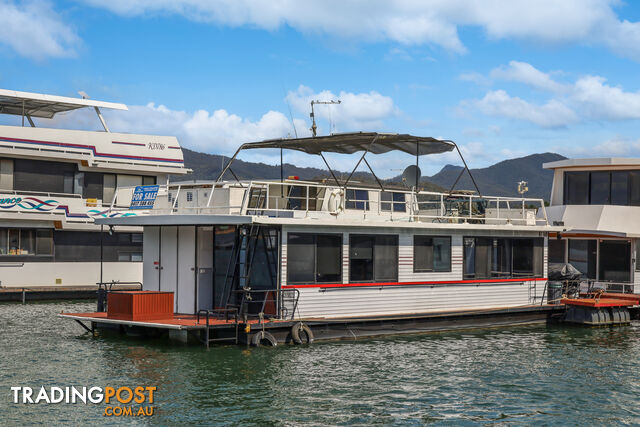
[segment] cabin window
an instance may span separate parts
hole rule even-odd
[[[548,242],[548,263],[565,263],[566,240],[563,240],[550,238]]]
[[[475,237],[465,237],[463,241],[464,247],[463,275],[465,279],[475,279],[541,277],[543,273],[543,252],[544,240],[540,238],[497,238]]]
[[[629,187],[628,183],[629,179],[629,174],[626,172],[619,172],[615,171],[611,173],[611,205],[628,205],[629,197]]]
[[[422,236],[416,235],[414,238],[414,272],[447,272],[451,271],[451,237],[440,237]]]
[[[600,245],[599,272],[599,280],[615,282],[630,282],[631,260],[631,246],[629,241],[615,240],[601,240]]]
[[[564,205],[580,205],[589,204],[589,172],[565,172],[564,177],[565,177],[564,196],[565,200]]]
[[[398,278],[398,235],[350,235],[350,282],[395,282]]]
[[[36,255],[49,256],[53,254],[52,239],[52,230],[44,229],[12,229],[0,228],[0,256],[8,255],[13,256],[32,256]]]
[[[76,165],[72,163],[57,162],[22,159],[14,159],[14,175],[13,179],[14,189],[18,191],[27,191],[57,193],[73,193],[73,189],[69,187],[69,176],[73,185],[73,176],[76,170]]]
[[[597,171],[587,172],[564,172],[564,204],[569,205],[583,205],[587,204],[596,205],[603,205],[608,204],[626,206],[624,205],[636,206],[640,206],[640,171]]]
[[[346,208],[349,209],[365,210],[369,210],[369,199],[367,190],[346,189]]]
[[[611,176],[609,172],[590,172],[590,197],[589,204],[610,204],[610,182]]]
[[[583,274],[583,278],[596,279],[597,244],[597,240],[586,240],[570,239],[568,245],[568,262]]]
[[[292,283],[338,283],[342,281],[342,234],[337,234],[287,233],[287,282]]]
[[[634,258],[635,266],[635,271],[640,271],[640,259],[639,261],[640,253],[640,239],[635,239],[635,254]]]
[[[193,193],[191,192],[187,192],[186,194],[187,202],[192,202],[193,200]]]
[[[381,211],[406,212],[405,199],[405,193],[393,192],[381,192]]]
[[[99,232],[61,231],[56,231],[53,234],[54,256],[55,262],[100,262],[100,253],[101,237]],[[138,236],[134,237],[137,233],[123,233],[117,232],[110,235],[104,232],[102,236],[103,248],[103,261],[107,262],[130,261],[128,262],[140,261],[142,258],[142,243]]]

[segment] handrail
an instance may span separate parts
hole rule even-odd
[[[95,282],[98,286],[97,295],[97,312],[103,312],[107,311],[107,294],[113,291],[113,285],[139,285],[141,291],[143,288],[142,282],[136,281],[117,281],[113,280],[110,282]]]
[[[259,290],[247,288],[233,290],[234,293],[243,295],[239,307],[239,313],[242,315],[247,315],[247,305],[253,301],[252,294],[264,294],[264,297],[261,302],[262,304],[260,310],[257,314],[264,316],[267,302],[275,304],[275,311],[274,316],[280,319],[285,319],[289,318],[293,320],[298,307],[300,292],[298,289],[273,289]],[[285,301],[294,304],[290,314],[288,308],[284,306]],[[275,298],[267,298],[270,293],[274,294]],[[289,295],[292,293],[294,297],[285,298],[285,295]]]
[[[334,217],[359,214],[365,219],[373,215],[391,221],[447,222],[528,225],[549,225],[548,218],[543,199],[535,198],[496,196],[481,196],[476,194],[423,191],[416,192],[411,189],[376,189],[359,185],[345,187],[329,184],[300,181],[279,181],[248,180],[241,188],[233,182],[227,181],[195,185],[199,189],[210,189],[210,193],[196,206],[184,206],[178,200],[183,189],[190,188],[186,183],[165,185],[167,197],[171,196],[171,201],[161,203],[147,212],[151,215],[177,212],[245,215],[256,216],[278,216],[286,213],[287,216],[302,217],[325,215]],[[233,197],[241,204],[212,204],[216,187],[225,187],[235,191],[243,191],[241,201],[239,195]],[[404,194],[404,200],[395,197],[383,200],[383,194]],[[356,197],[356,191],[367,191],[366,196]],[[335,206],[331,203],[335,196]],[[299,189],[292,193],[293,188]]]

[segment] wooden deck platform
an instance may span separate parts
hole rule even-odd
[[[109,319],[106,312],[78,313],[66,313],[62,312],[58,316],[77,320],[108,324],[113,324],[170,329],[186,330],[191,329],[206,329],[206,318],[201,316],[199,322],[196,315],[182,314],[174,314],[170,317],[145,321],[132,321],[117,319]],[[217,319],[209,318],[209,326],[214,327],[235,326],[236,322],[232,320]],[[256,324],[260,321],[251,319],[246,322],[250,324]]]
[[[633,306],[638,304],[637,300],[633,299],[611,298],[581,298],[577,299],[563,298],[560,303],[570,306],[579,306],[599,308],[610,307],[624,307]]]

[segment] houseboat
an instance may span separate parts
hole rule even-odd
[[[550,233],[548,248],[549,263],[570,263],[582,273],[583,282],[592,287],[627,293],[640,293],[640,263],[636,261],[640,252],[640,159],[630,158],[593,158],[589,159],[567,159],[544,164],[543,167],[554,171],[550,205],[546,211],[550,222],[568,231]]]
[[[148,216],[112,216],[118,209],[95,221],[117,231],[120,227],[144,227],[143,292],[109,292],[105,312],[60,314],[91,329],[107,326],[125,331],[167,331],[178,340],[193,337],[205,343],[225,341],[265,344],[310,342],[314,339],[347,338],[485,326],[543,322],[563,310],[559,305],[546,303],[548,234],[564,229],[549,224],[542,199],[485,196],[476,190],[435,192],[421,190],[417,164],[405,172],[405,186],[385,186],[371,168],[366,156],[400,152],[415,156],[416,162],[424,155],[457,151],[468,170],[455,142],[403,134],[350,133],[306,138],[272,140],[243,144],[224,168],[217,181],[173,184],[159,194]],[[241,180],[233,173],[233,162],[240,151],[257,149],[295,150],[319,157],[328,167],[327,177],[317,181],[305,181],[283,176],[281,180]],[[355,167],[347,179],[338,179],[326,160],[325,153],[355,154]],[[376,185],[353,182],[354,171],[366,164]]]
[[[0,285],[7,295],[15,288],[59,290],[91,286],[103,281],[142,282],[142,227],[125,225],[110,233],[100,233],[102,226],[95,224],[95,218],[138,216],[146,213],[146,209],[129,209],[135,186],[167,184],[168,175],[183,175],[188,171],[184,166],[181,148],[176,137],[127,134],[111,132],[102,114],[103,109],[128,110],[124,104],[0,89],[0,113],[6,115],[0,128]],[[61,114],[72,114],[64,121],[70,121],[75,110],[90,109],[96,112],[96,125],[101,126],[103,131],[71,130],[46,127],[48,121],[59,119]]]

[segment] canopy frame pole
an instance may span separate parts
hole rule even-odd
[[[363,160],[368,167],[372,174],[375,179],[383,192],[385,189],[379,178],[376,175],[372,168],[368,162],[366,158],[363,159]]]
[[[326,159],[322,153],[323,152],[319,153],[325,164],[332,176],[338,186],[340,186],[340,184],[334,172],[330,166],[329,165]]]
[[[451,196],[454,189],[460,179],[464,173],[466,169],[464,167],[460,172],[458,176],[451,187],[448,193],[448,196],[446,197],[450,197]]]
[[[482,197],[481,193],[477,184],[461,152],[458,146],[455,142],[450,140],[446,140],[446,142],[448,142],[452,143],[455,147],[459,155],[459,156],[463,162],[465,169],[468,173],[477,192],[479,197]]]
[[[373,145],[374,145],[378,138],[378,135],[376,135],[363,154],[357,163],[352,171],[344,184],[345,191],[347,186],[347,185],[355,172],[366,155],[370,150]]]
[[[105,120],[101,113],[100,109],[96,106],[94,106],[95,111],[105,131],[106,132],[110,132],[109,128],[108,128]]]
[[[35,128],[36,127],[30,115],[28,114],[26,114],[26,117],[28,121],[31,126],[31,127]]]
[[[237,150],[224,167],[215,182],[217,183],[221,181],[222,178],[236,158],[239,153],[244,147],[246,145],[242,144]]]

